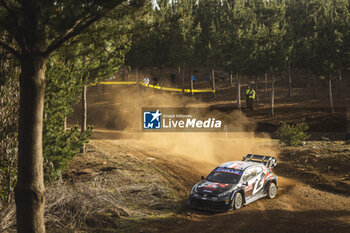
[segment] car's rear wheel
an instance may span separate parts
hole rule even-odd
[[[243,204],[243,198],[241,193],[239,192],[237,192],[234,197],[233,201],[232,202],[232,208],[235,210],[237,210],[241,208]]]
[[[271,182],[268,187],[268,197],[271,199],[275,198],[277,190],[276,185],[275,183]]]

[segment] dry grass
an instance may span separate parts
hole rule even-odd
[[[101,177],[96,177],[93,182],[85,183],[67,184],[59,182],[53,186],[47,188],[46,193],[45,224],[48,232],[65,232],[88,231],[88,229],[93,227],[95,230],[101,228],[117,228],[118,219],[122,216],[129,216],[129,211],[122,207],[123,198],[120,193],[113,190],[110,190],[105,179]],[[0,232],[15,232],[16,225],[15,216],[15,204],[11,203],[5,207],[0,206]]]
[[[9,205],[4,205],[2,206],[0,202],[0,232],[14,232],[15,222],[15,217],[16,209],[14,203],[10,203]]]
[[[46,196],[46,206],[45,219],[48,230],[52,232],[65,232],[74,232],[77,230],[87,229],[91,227],[96,228],[116,228],[118,219],[122,216],[128,216],[128,211],[121,207],[122,206],[123,198],[119,192],[117,192],[110,188],[107,181],[102,177],[96,177],[93,182],[85,183],[79,183],[71,185],[60,183],[48,189]]]

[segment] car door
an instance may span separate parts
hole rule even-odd
[[[259,195],[263,189],[263,185],[264,185],[263,179],[265,175],[263,173],[263,168],[261,166],[257,166],[255,167],[254,168],[254,177],[252,178],[254,183],[252,193],[251,195],[254,196]]]
[[[245,198],[248,199],[252,197],[254,186],[256,179],[254,179],[256,176],[256,172],[254,167],[250,168],[248,168],[244,173],[242,179],[242,181],[245,186],[244,185]]]

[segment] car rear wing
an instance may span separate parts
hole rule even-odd
[[[247,155],[243,157],[242,161],[247,161],[261,163],[265,165],[266,167],[271,168],[275,167],[277,165],[277,161],[275,157],[271,156],[260,155],[248,154]]]

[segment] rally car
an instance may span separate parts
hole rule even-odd
[[[241,207],[266,196],[273,199],[276,195],[277,189],[277,176],[274,175],[271,169],[277,165],[277,161],[275,157],[271,156],[257,155],[249,154],[243,157],[242,161],[234,161],[223,163],[212,171],[206,178],[202,177],[202,181],[196,184],[192,187],[190,195],[188,199],[188,203],[192,208],[216,211],[225,211],[231,209],[240,209]]]

